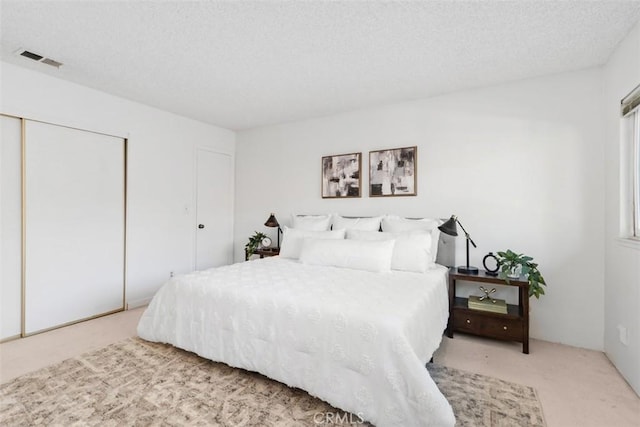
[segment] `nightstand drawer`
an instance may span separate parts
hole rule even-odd
[[[454,328],[458,331],[497,338],[511,340],[522,341],[523,337],[523,321],[519,319],[489,316],[483,312],[475,313],[467,310],[457,312],[454,318]]]

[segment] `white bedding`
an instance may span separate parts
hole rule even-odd
[[[169,343],[209,359],[260,373],[293,387],[299,387],[335,406],[351,412],[378,426],[453,426],[455,421],[452,409],[429,375],[425,365],[439,345],[448,319],[446,268],[438,266],[424,273],[399,272],[377,273],[333,267],[304,265],[294,260],[272,257],[174,277],[160,289],[143,315],[138,326],[139,337],[151,341]]]

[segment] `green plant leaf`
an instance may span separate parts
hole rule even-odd
[[[499,278],[503,280],[508,284],[509,280],[508,274],[515,268],[521,267],[521,275],[528,276],[529,290],[529,296],[535,296],[538,300],[540,296],[545,294],[543,287],[546,283],[541,273],[538,269],[538,264],[533,261],[533,257],[512,251],[510,248],[505,251],[498,251],[497,255],[499,266]]]

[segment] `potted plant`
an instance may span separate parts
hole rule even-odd
[[[245,246],[246,256],[248,257],[255,253],[259,247],[263,239],[268,236],[264,233],[256,231],[249,239],[248,243]]]
[[[547,285],[541,273],[538,269],[538,264],[534,262],[532,257],[516,253],[509,249],[504,252],[497,252],[497,257],[500,268],[500,277],[509,283],[509,278],[516,278],[521,275],[527,277],[529,285],[529,297],[534,296],[539,299],[540,295],[546,294],[543,287]]]

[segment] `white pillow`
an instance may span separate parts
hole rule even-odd
[[[382,218],[381,216],[375,217],[366,218],[362,217],[354,218],[346,218],[336,214],[333,218],[333,229],[349,229],[356,230],[379,231]]]
[[[438,219],[430,219],[426,218],[422,219],[407,219],[398,216],[388,215],[382,218],[382,232],[398,232],[421,231],[430,231],[432,240],[430,252],[431,256],[431,262],[435,262],[437,257],[438,243],[440,235],[440,231],[437,227],[443,223],[443,221]]]
[[[396,240],[391,261],[391,269],[396,270],[419,272],[424,272],[433,266],[430,253],[432,240],[430,232],[425,231],[403,232],[394,233],[388,232],[377,232],[354,230],[347,230],[347,239],[352,239],[366,241],[381,241]]]
[[[317,231],[326,231],[330,229],[332,216],[330,215],[311,216],[299,215],[292,215],[292,228],[300,230]]]
[[[345,230],[323,231],[317,231],[301,230],[284,226],[283,231],[283,239],[279,255],[284,258],[288,258],[299,259],[303,241],[305,238],[328,239],[344,239],[345,235]]]
[[[310,238],[304,239],[300,257],[300,261],[304,264],[332,266],[362,270],[373,272],[386,272],[390,271],[394,244],[394,240],[380,241],[348,240],[325,240]]]

